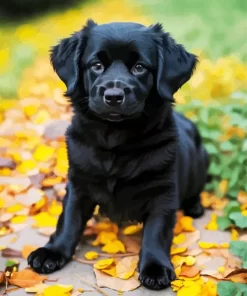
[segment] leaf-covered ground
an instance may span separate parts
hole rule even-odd
[[[139,287],[138,276],[136,269],[140,245],[142,225],[130,225],[122,230],[107,220],[101,220],[99,213],[100,209],[96,208],[94,218],[89,221],[85,232],[86,240],[84,247],[80,246],[72,262],[56,276],[42,277],[26,268],[25,260],[30,252],[43,244],[54,230],[61,207],[67,175],[68,164],[64,139],[64,132],[69,123],[71,116],[70,105],[63,96],[64,87],[52,71],[47,53],[49,45],[54,42],[54,36],[65,36],[78,27],[91,15],[92,4],[83,8],[83,14],[77,9],[36,21],[31,25],[22,25],[13,33],[17,39],[22,38],[27,47],[31,44],[42,58],[35,58],[35,63],[25,71],[17,89],[18,99],[0,101],[0,249],[2,253],[0,260],[0,294],[15,287],[21,287],[15,296],[24,291],[46,296],[53,295],[78,295],[95,291],[108,296],[111,290],[101,290],[105,286],[113,290],[115,294],[135,289],[130,295],[143,294],[144,288]],[[176,94],[179,109],[198,124],[211,157],[211,165],[210,169],[213,179],[207,190],[201,196],[204,206],[211,209],[204,218],[195,221],[178,213],[171,255],[177,278],[172,284],[172,290],[179,296],[208,296],[247,295],[247,207],[246,166],[247,162],[246,121],[246,93],[247,67],[239,58],[227,56],[213,61],[200,54],[200,63],[191,81]],[[152,23],[147,18],[135,12],[123,3],[104,1],[95,5],[94,17],[102,22],[114,19],[139,21],[145,23]],[[15,65],[15,61],[9,56],[11,63],[5,64],[8,74]],[[105,14],[106,11],[120,11],[117,15]],[[22,49],[19,56],[24,58],[23,52],[28,52]],[[73,266],[73,274],[68,274]],[[11,80],[7,80],[12,88]],[[68,22],[72,18],[74,22]]]

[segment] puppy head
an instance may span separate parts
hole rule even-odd
[[[154,94],[159,97],[159,102],[173,101],[173,94],[190,78],[196,63],[196,57],[185,50],[182,45],[177,45],[168,33],[164,33],[160,24],[148,27],[134,23],[113,23],[98,25],[92,21],[88,21],[87,25],[79,32],[75,33],[69,38],[64,39],[51,50],[51,61],[56,72],[67,87],[66,95],[70,97],[74,107],[85,113],[89,111],[98,117],[110,121],[120,121],[137,117],[146,112],[148,100],[157,110],[162,106],[157,103],[158,98],[149,97]]]

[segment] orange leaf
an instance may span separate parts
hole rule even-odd
[[[24,288],[31,287],[37,284],[39,284],[41,283],[49,277],[45,276],[42,276],[37,273],[36,273],[30,269],[25,269],[23,270],[18,272],[14,272],[9,280],[10,283],[19,287]]]
[[[30,253],[34,251],[38,248],[37,246],[29,245],[24,245],[24,246],[21,252],[22,252],[22,254],[23,258],[27,259]]]
[[[200,273],[200,270],[195,266],[188,266],[184,263],[185,264],[182,264],[180,275],[181,276],[192,278],[196,276]]]

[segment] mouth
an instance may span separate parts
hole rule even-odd
[[[106,115],[106,119],[109,121],[114,121],[118,122],[123,120],[124,118],[125,117],[121,114],[113,112],[110,113]]]

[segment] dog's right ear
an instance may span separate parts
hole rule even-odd
[[[91,20],[89,20],[86,25],[81,31],[75,33],[70,37],[61,40],[59,44],[51,48],[50,55],[50,59],[52,64],[55,71],[59,77],[65,84],[67,88],[65,95],[70,97],[74,92],[76,88],[79,79],[80,71],[79,67],[80,61],[86,46],[89,30],[93,27],[98,25]]]

